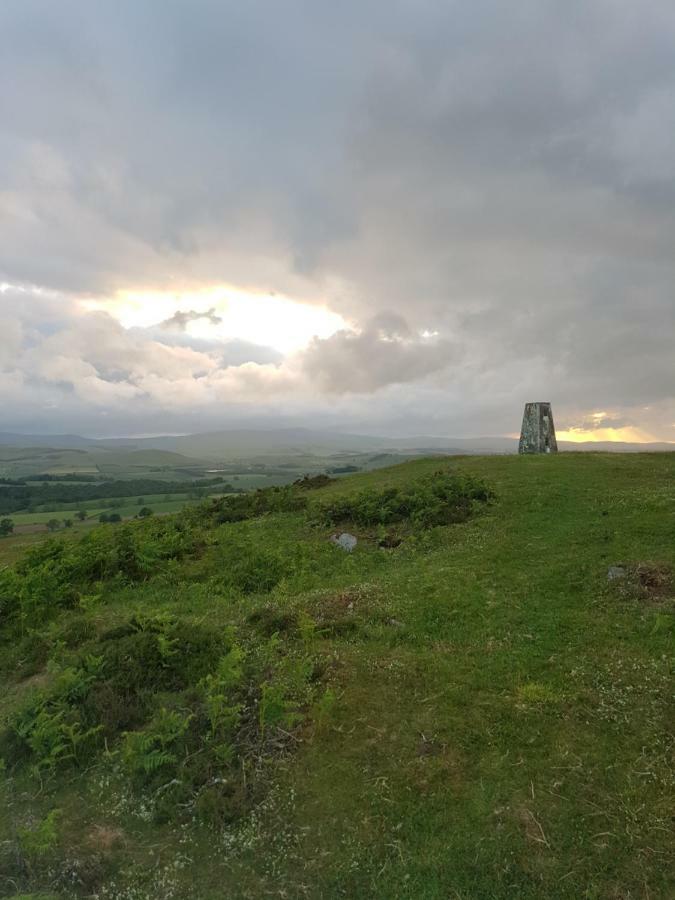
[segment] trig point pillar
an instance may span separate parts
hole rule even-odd
[[[525,404],[519,447],[519,453],[550,453],[558,451],[551,406],[550,402],[532,402]]]

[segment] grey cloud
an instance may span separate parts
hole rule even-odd
[[[455,347],[447,339],[427,338],[413,334],[403,317],[389,314],[376,317],[360,332],[343,330],[325,339],[315,338],[303,355],[303,367],[309,378],[327,393],[370,393],[388,385],[415,381],[457,363]]]
[[[185,347],[200,353],[208,354],[216,360],[221,367],[238,366],[250,362],[260,364],[280,364],[284,356],[273,347],[254,343],[236,338],[208,338],[191,335],[185,331],[166,328],[160,324],[154,326],[129,328],[128,333],[142,341],[153,341],[168,347]]]
[[[219,363],[223,367],[235,367],[250,363],[255,363],[261,365],[280,365],[283,361],[283,355],[273,348],[255,344],[241,340],[225,341],[218,350]]]
[[[441,407],[447,426],[476,431],[486,421],[506,429],[522,398],[547,396],[579,422],[590,409],[617,409],[619,417],[650,423],[668,438],[674,400],[675,285],[675,9],[666,1],[549,0],[445,2],[346,0],[341,4],[238,2],[206,0],[83,5],[79,0],[5,0],[0,6],[4,50],[0,58],[0,228],[0,278],[71,293],[224,281],[327,303],[354,322],[356,330],[311,345],[300,370],[328,391],[347,390],[338,407],[345,422],[378,416],[384,392],[394,418],[435,420]],[[372,317],[391,313],[406,321],[409,332],[388,342],[379,338]],[[0,361],[17,352],[17,341],[38,341],[46,324],[34,323],[18,337],[2,336]],[[411,337],[424,330],[440,332],[436,345]]]

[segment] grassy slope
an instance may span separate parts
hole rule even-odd
[[[16,532],[10,536],[0,539],[0,567],[9,566],[19,561],[31,547],[43,541],[50,535],[44,530],[36,531]],[[81,523],[76,520],[71,529],[62,529],[57,536],[69,540],[76,539],[92,528],[93,523],[89,522]]]
[[[296,752],[274,763],[271,791],[259,809],[239,826],[218,834],[199,828],[152,827],[100,786],[100,772],[51,782],[40,791],[21,781],[13,787],[13,822],[59,807],[64,810],[64,854],[83,854],[96,825],[124,832],[112,855],[112,872],[107,897],[220,897],[507,898],[658,898],[670,896],[673,781],[667,728],[672,719],[672,619],[666,607],[619,599],[607,588],[606,571],[610,563],[650,560],[675,564],[674,455],[619,456],[562,454],[556,457],[453,458],[449,465],[484,476],[498,493],[496,503],[466,524],[435,530],[390,552],[363,541],[352,556],[339,553],[299,515],[288,514],[219,528],[217,542],[202,559],[184,563],[180,574],[116,593],[95,613],[99,629],[127,617],[130,610],[156,607],[199,620],[238,624],[266,598],[231,599],[208,590],[206,578],[219,572],[219,548],[235,531],[266,547],[292,548],[300,541],[317,564],[311,572],[282,583],[271,596],[276,604],[316,611],[337,593],[348,590],[358,628],[346,637],[316,637],[317,649],[333,660],[331,679],[339,700],[326,721],[312,723],[296,735]],[[324,495],[402,482],[439,466],[435,459],[352,477],[322,490]],[[11,684],[0,709],[8,710],[23,686]],[[155,885],[147,895],[142,887],[150,877]]]

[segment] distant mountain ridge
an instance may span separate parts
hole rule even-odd
[[[46,447],[58,449],[86,449],[94,445],[97,441],[82,436],[66,434],[62,435],[49,435],[27,434],[8,432],[0,432],[0,446],[5,446],[26,448],[31,447]]]
[[[439,453],[456,454],[488,454],[517,452],[517,439],[500,436],[469,438],[449,438],[434,436],[420,436],[395,438],[299,428],[255,429],[238,429],[183,435],[130,438],[89,438],[78,435],[49,435],[10,433],[0,433],[0,446],[25,448],[38,447],[108,451],[136,451],[157,450],[201,460],[219,460],[251,456],[309,454],[328,456],[337,452],[367,453],[372,452],[399,452],[403,454]],[[659,442],[645,444],[618,442],[591,442],[577,443],[561,441],[558,446],[565,451],[652,452],[675,451],[675,443]]]

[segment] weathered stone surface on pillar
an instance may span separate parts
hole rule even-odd
[[[552,453],[558,450],[551,406],[549,402],[532,402],[525,404],[519,447],[519,453]]]

